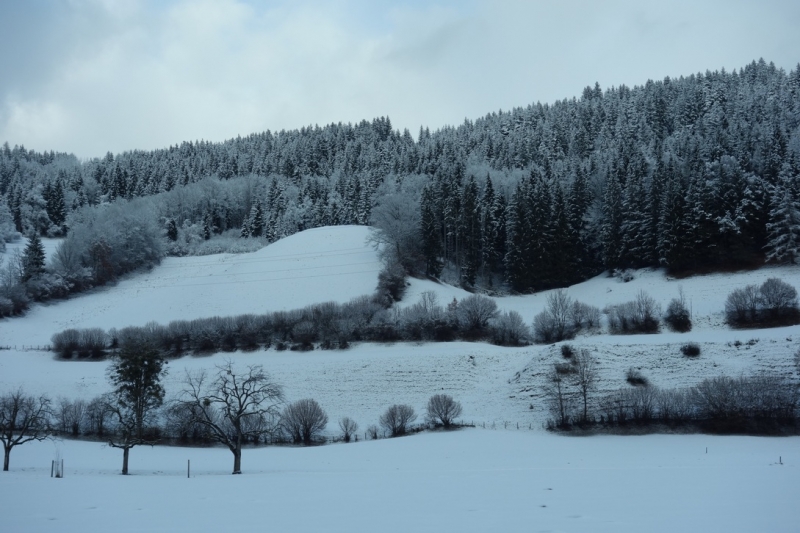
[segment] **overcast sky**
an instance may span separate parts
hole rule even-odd
[[[614,0],[506,1],[490,0],[395,1],[383,0],[283,1],[223,0],[218,1],[0,0],[0,140],[34,149],[72,152],[83,158],[134,149],[153,149],[197,138],[216,141],[250,133],[389,116],[395,128],[407,128],[416,136],[421,125],[434,129],[501,109],[580,96],[583,87],[599,82],[603,88],[714,70],[739,68],[761,57],[788,71],[800,63],[800,3],[796,0],[642,1]]]

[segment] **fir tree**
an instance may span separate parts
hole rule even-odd
[[[770,204],[769,220],[766,225],[768,240],[766,247],[766,260],[770,262],[783,263],[795,263],[800,257],[800,200],[797,189],[797,175],[793,176],[788,164],[784,164],[781,171],[779,183],[773,187]]]
[[[165,372],[165,362],[156,349],[146,341],[137,339],[127,339],[118,353],[108,371],[108,378],[113,388],[107,406],[116,418],[120,428],[119,435],[109,442],[111,446],[123,449],[123,461],[122,474],[128,474],[128,460],[130,448],[140,444],[153,444],[154,439],[146,434],[147,424],[154,410],[162,405],[165,391],[160,381]]]
[[[172,218],[167,221],[167,231],[166,229],[167,238],[171,241],[177,241],[178,237],[178,228],[175,220]]]
[[[263,208],[260,199],[257,199],[251,210],[248,219],[248,236],[255,237],[259,237],[264,234],[265,222]]]
[[[620,264],[623,235],[622,231],[623,219],[623,207],[621,187],[617,177],[612,174],[608,178],[603,199],[603,219],[601,233],[601,243],[604,266],[609,269],[617,268]]]
[[[23,253],[22,260],[22,281],[26,282],[44,273],[45,261],[45,251],[41,240],[38,234],[33,232],[29,238],[29,241]]]
[[[420,221],[420,231],[422,243],[422,253],[425,259],[426,269],[426,275],[430,277],[437,278],[441,273],[443,267],[442,260],[442,246],[440,232],[435,210],[433,191],[430,186],[423,187],[420,203],[421,214]]]
[[[463,261],[462,259],[461,279],[464,286],[468,288],[474,287],[481,257],[481,217],[478,194],[478,188],[475,180],[472,176],[464,189],[462,196],[459,236],[461,236]]]

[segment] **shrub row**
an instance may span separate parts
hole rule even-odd
[[[765,327],[791,325],[800,323],[800,311],[796,289],[790,285],[777,278],[769,278],[761,286],[749,285],[735,290],[728,295],[725,306],[725,313],[727,321],[732,327]]]
[[[360,297],[343,304],[332,302],[312,305],[299,310],[274,312],[262,315],[249,314],[230,317],[215,317],[185,321],[181,320],[162,325],[153,322],[141,327],[129,327],[118,330],[64,330],[51,338],[54,351],[63,359],[104,357],[108,351],[121,348],[128,342],[146,341],[153,345],[166,357],[176,357],[189,353],[231,352],[236,350],[249,351],[273,346],[277,349],[309,350],[318,347],[325,349],[347,348],[353,341],[373,341],[378,342],[432,340],[437,341],[489,339],[499,344],[510,345],[527,344],[529,333],[520,316],[514,312],[499,314],[494,301],[484,296],[474,295],[452,302],[445,308],[437,305],[434,293],[425,293],[419,303],[403,309],[385,309],[383,296]]]
[[[789,379],[775,375],[758,375],[733,378],[724,376],[706,379],[696,386],[683,389],[664,390],[643,384],[618,390],[593,399],[591,411],[594,415],[589,420],[589,425],[610,426],[666,424],[671,425],[695,425],[706,431],[725,433],[751,433],[770,432],[777,428],[796,425],[799,403],[798,386]],[[578,395],[574,393],[563,400],[568,405],[570,422],[579,420]],[[548,423],[548,428],[565,427],[552,418]]]

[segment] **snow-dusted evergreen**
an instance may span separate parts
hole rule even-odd
[[[664,265],[676,271],[795,261],[797,184],[800,167],[800,68],[787,73],[762,60],[730,73],[724,70],[601,90],[598,85],[585,88],[580,98],[517,108],[432,132],[423,127],[415,140],[410,133],[393,130],[389,119],[254,134],[221,143],[187,142],[163,150],[127,152],[81,163],[71,156],[5,145],[0,151],[0,187],[18,232],[60,235],[71,228],[71,214],[90,206],[148,196],[155,205],[154,222],[173,237],[167,253],[195,253],[201,242],[220,234],[255,236],[268,242],[304,229],[325,225],[378,223],[371,214],[399,191],[408,203],[404,207],[419,213],[417,245],[400,261],[411,271],[475,286],[496,288],[499,282],[518,292],[565,285],[605,269]],[[537,265],[556,256],[563,262],[552,272],[539,272]]]

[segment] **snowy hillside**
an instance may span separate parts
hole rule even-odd
[[[192,531],[225,529],[233,521],[241,528],[256,529],[266,522],[281,529],[349,531],[365,523],[387,531],[470,531],[546,529],[568,531],[792,531],[799,518],[793,502],[800,448],[799,438],[675,436],[568,438],[545,433],[541,428],[549,416],[542,391],[553,363],[561,360],[560,345],[505,348],[483,343],[359,343],[347,350],[298,352],[266,350],[170,360],[165,381],[168,397],[179,391],[185,372],[211,368],[230,358],[238,365],[262,364],[285,389],[287,401],[314,397],[330,416],[326,435],[338,435],[337,419],[351,416],[364,432],[391,403],[408,403],[421,414],[430,395],[448,392],[464,405],[462,420],[478,427],[449,434],[427,434],[401,439],[311,448],[264,448],[244,450],[244,476],[228,476],[231,454],[222,448],[137,447],[131,454],[132,477],[117,477],[121,453],[100,443],[67,441],[28,444],[14,449],[11,473],[0,473],[0,499],[15,510],[4,517],[9,531],[62,531],[103,529],[113,520],[122,530],[165,529]],[[26,317],[0,320],[0,344],[46,344],[53,333],[68,327],[117,327],[190,318],[296,308],[320,301],[344,301],[374,291],[379,265],[375,251],[366,242],[366,227],[336,227],[305,231],[251,254],[171,258],[152,271],[131,276],[115,285],[65,301],[34,306]],[[665,388],[692,385],[710,376],[735,376],[767,370],[791,375],[793,355],[800,345],[799,327],[734,331],[723,324],[721,312],[730,290],[776,276],[800,288],[800,268],[792,267],[671,280],[659,271],[642,271],[628,284],[602,275],[568,289],[571,297],[598,307],[630,300],[643,288],[663,306],[682,289],[693,310],[694,330],[685,334],[667,332],[654,335],[583,335],[570,343],[590,350],[598,360],[598,395],[625,386],[624,372],[637,367],[654,385]],[[108,390],[105,362],[61,362],[45,351],[14,349],[0,351],[0,392],[22,386],[29,393],[88,400]],[[460,289],[422,280],[410,280],[403,306],[413,305],[424,291],[435,291],[440,305],[469,295]],[[495,299],[500,309],[519,311],[527,323],[544,308],[547,293]],[[50,480],[49,464],[56,454],[66,460],[66,479]],[[679,346],[690,340],[702,346],[699,358],[682,357]],[[306,524],[296,524],[299,500],[314,506]],[[386,520],[397,507],[410,510],[408,520]],[[193,479],[185,480],[186,459],[192,460]]]
[[[374,291],[380,266],[376,252],[366,241],[370,230],[362,226],[341,226],[311,229],[281,240],[252,254],[221,254],[198,257],[168,258],[149,272],[129,276],[114,285],[76,296],[68,300],[33,306],[24,318],[0,320],[0,345],[48,345],[53,334],[68,328],[101,327],[105,329],[147,324],[152,321],[162,323],[177,320],[293,309],[325,301],[345,301]]]
[[[351,226],[314,229],[281,240],[253,254],[171,258],[150,272],[132,276],[113,286],[61,302],[34,306],[26,317],[0,320],[0,345],[47,345],[52,334],[69,327],[120,327],[181,319],[298,308],[318,301],[344,301],[374,291],[379,265],[375,250],[366,243],[368,228]],[[543,385],[553,363],[560,360],[559,346],[503,348],[483,343],[405,344],[384,345],[364,343],[344,351],[317,351],[305,353],[266,351],[183,358],[172,361],[166,387],[171,394],[178,390],[185,369],[210,368],[231,356],[236,362],[263,364],[286,389],[289,400],[312,397],[320,402],[335,422],[340,416],[351,416],[363,427],[375,422],[387,405],[403,401],[421,410],[431,393],[446,392],[455,396],[465,405],[464,420],[492,426],[540,428],[549,415],[543,404]],[[800,288],[800,267],[772,267],[749,272],[700,276],[680,280],[668,279],[662,271],[640,271],[630,283],[603,275],[567,289],[571,297],[598,307],[632,300],[639,290],[645,290],[663,306],[682,289],[693,310],[694,330],[685,334],[666,332],[654,335],[584,335],[570,342],[577,348],[588,348],[598,360],[599,393],[624,386],[624,372],[631,367],[639,369],[655,386],[667,388],[693,385],[706,378],[721,375],[735,376],[765,370],[793,373],[792,357],[800,345],[798,327],[757,330],[733,330],[724,325],[721,313],[730,290],[777,276]],[[105,362],[57,362],[49,352],[11,350],[0,351],[0,390],[23,385],[32,392],[47,392],[55,396],[89,399],[106,390]],[[412,279],[402,306],[413,305],[424,291],[435,291],[441,305],[468,295],[464,290],[428,281]],[[532,295],[496,298],[500,310],[518,310],[528,324],[544,308],[547,292]],[[701,356],[692,360],[681,355],[679,346],[690,341],[700,343]]]

